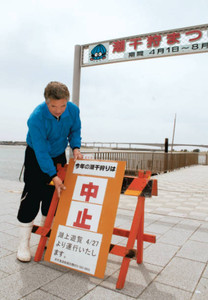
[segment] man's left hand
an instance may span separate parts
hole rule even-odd
[[[78,148],[75,148],[73,151],[74,161],[76,161],[78,159],[83,159],[83,156]]]

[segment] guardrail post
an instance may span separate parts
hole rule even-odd
[[[164,173],[167,173],[168,169],[168,138],[165,138],[165,149],[164,164]]]

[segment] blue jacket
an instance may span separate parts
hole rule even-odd
[[[81,123],[79,115],[79,108],[74,104],[70,102],[67,103],[67,106],[64,112],[61,116],[59,121],[51,114],[46,103],[44,102],[36,107],[30,116],[27,123],[29,129],[26,140],[28,145],[33,149],[36,155],[37,160],[42,171],[50,176],[56,175],[56,169],[53,162],[52,158],[56,157],[64,152],[69,142],[71,148],[81,147]]]

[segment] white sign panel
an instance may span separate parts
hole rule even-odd
[[[102,239],[102,234],[79,230],[79,229],[67,227],[65,226],[59,225],[55,241],[53,248],[51,257],[51,261],[74,269],[94,275],[95,273],[101,243]]]
[[[116,175],[117,165],[119,165],[115,162],[95,161],[89,161],[81,160],[77,160],[74,166],[73,174],[89,175],[94,176],[109,177],[114,178]]]
[[[100,42],[82,46],[82,67],[108,63],[142,59],[185,54],[190,54],[204,52],[208,52],[208,24],[201,25],[158,32],[123,38],[102,42]]]
[[[98,227],[101,213],[102,209],[102,205],[98,205],[90,204],[85,202],[83,203],[76,201],[72,201],[71,204],[70,209],[67,220],[66,225],[69,226],[75,227],[96,232]]]
[[[98,204],[102,205],[103,203],[104,198],[108,179],[102,178],[91,177],[83,176],[78,176],[76,182],[73,195],[71,200],[76,200],[81,201]]]

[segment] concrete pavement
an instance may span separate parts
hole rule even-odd
[[[171,300],[208,299],[208,166],[194,166],[159,175],[153,177],[158,180],[158,189],[159,193],[158,197],[147,198],[145,202],[145,233],[155,234],[157,238],[156,244],[144,243],[144,262],[139,266],[132,260],[128,271],[125,286],[122,290],[116,290],[115,286],[119,272],[122,258],[114,255],[109,255],[106,271],[104,279],[99,279],[44,261],[39,262],[21,263],[16,260],[16,250],[18,242],[19,227],[16,216],[23,184],[15,181],[0,180],[0,300],[56,300],[60,299],[73,300],[79,299],[86,300],[97,299],[101,300],[112,299],[126,300],[135,299]],[[136,204],[136,197],[121,195],[115,226],[126,229],[130,228]],[[32,234],[31,242],[33,258],[40,238],[38,235]],[[126,245],[126,238],[113,236],[112,242],[122,245]],[[38,215],[35,223],[38,224],[41,215]]]

